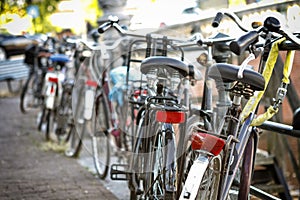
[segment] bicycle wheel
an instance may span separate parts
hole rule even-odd
[[[65,155],[68,157],[78,157],[82,146],[81,136],[80,135],[77,131],[74,124],[71,126],[67,135],[67,149],[65,151]]]
[[[65,155],[68,157],[78,157],[80,153],[82,146],[82,139],[84,135],[85,129],[85,121],[83,117],[84,107],[84,100],[82,97],[85,95],[82,95],[84,90],[84,85],[79,85],[79,88],[77,88],[73,89],[72,96],[72,105],[73,117],[71,120],[71,125],[67,138],[68,138],[67,143],[67,147],[65,151]]]
[[[46,126],[45,137],[46,141],[49,141],[50,139],[50,135],[53,134],[54,134],[54,130],[56,130],[57,123],[56,112],[55,110],[47,109],[46,112]]]
[[[240,181],[239,188],[238,199],[242,199],[241,200],[245,199],[249,199],[250,189],[251,182],[254,164],[254,159],[256,151],[254,150],[256,149],[255,144],[255,139],[253,136],[249,138],[244,154],[243,161],[240,173]]]
[[[186,155],[186,160],[184,168],[184,178],[183,182],[185,183],[181,192],[180,199],[217,199],[219,191],[219,185],[221,177],[222,158],[222,154],[212,157],[212,155],[205,152],[200,151],[196,150],[192,150],[191,146],[191,139],[194,132],[201,130],[205,130],[204,122],[201,117],[195,116],[191,116],[187,121],[185,145],[184,144]]]
[[[150,164],[151,160],[150,153],[149,149],[151,148],[151,139],[146,136],[147,127],[144,124],[144,110],[141,110],[140,113],[141,118],[139,118],[136,135],[132,153],[129,170],[130,169],[128,185],[130,190],[130,199],[133,200],[144,198],[146,188],[150,188],[150,183],[152,174]]]
[[[39,112],[37,118],[37,122],[38,130],[41,131],[42,129],[42,127],[46,120],[46,114],[47,108],[46,110],[45,106],[43,106],[42,111]]]
[[[108,105],[107,100],[104,95],[102,95],[97,98],[95,105],[94,110],[92,117],[93,127],[92,143],[93,155],[94,164],[98,175],[101,179],[105,179],[107,175],[109,167],[110,161],[110,147],[108,131],[109,127]]]
[[[20,109],[23,114],[33,111],[33,110],[38,108],[39,103],[39,99],[35,97],[35,77],[33,73],[27,80],[22,89],[20,97]]]
[[[135,125],[135,117],[134,110],[135,112],[134,105],[128,103],[124,105],[122,109],[123,113],[123,117],[122,121],[120,125],[122,130],[121,138],[124,149],[131,152],[133,148],[134,142]]]
[[[56,136],[59,142],[67,142],[69,138],[70,129],[72,125],[73,121],[72,108],[71,109],[72,104],[71,93],[70,91],[66,91],[65,87],[63,92],[60,104],[57,109],[57,127],[55,131]]]
[[[164,124],[157,127],[155,132],[152,150],[152,171],[153,175],[150,178],[151,188],[150,190],[149,199],[174,199],[176,194],[176,159],[175,150],[176,148],[175,143],[174,132],[172,124]]]

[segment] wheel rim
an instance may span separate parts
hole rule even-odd
[[[102,132],[101,133],[97,133],[96,136],[92,136],[92,141],[93,155],[95,167],[97,172],[102,180],[106,176],[109,165],[109,144],[107,136]]]

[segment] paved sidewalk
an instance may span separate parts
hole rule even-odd
[[[81,199],[92,200],[97,199],[102,200],[112,200],[117,198],[101,184],[99,180],[95,177],[86,169],[79,165],[75,159],[68,158],[59,153],[51,151],[46,151],[41,148],[41,144],[44,140],[43,135],[37,131],[35,124],[35,117],[31,115],[23,115],[19,109],[19,97],[0,98],[0,200],[37,200],[35,199],[71,200]]]

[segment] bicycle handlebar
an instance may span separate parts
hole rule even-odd
[[[144,38],[150,35],[151,35],[151,38],[159,40],[164,40],[169,42],[176,42],[176,44],[174,43],[174,45],[180,47],[196,45],[197,40],[196,39],[192,39],[188,40],[179,38],[171,37],[167,37],[163,35],[155,34],[137,34],[131,33],[124,29],[118,24],[119,20],[118,17],[114,16],[109,16],[108,19],[109,21],[99,26],[98,31],[101,34],[113,27],[114,28],[122,35],[120,36],[130,36],[140,38]]]
[[[292,42],[288,43],[285,43],[287,49],[288,48],[293,48],[290,46],[297,47],[294,49],[300,49],[300,39],[288,31],[286,30],[281,29],[279,20],[278,20],[274,17],[268,17],[264,22],[264,26],[257,30],[253,30],[248,32],[244,35],[234,41],[233,40],[230,44],[230,50],[236,54],[239,55],[243,53],[249,46],[257,43],[258,42],[258,38],[261,34],[262,33],[271,33],[273,37],[278,38],[278,37],[275,37],[275,34],[279,34],[279,37],[285,37],[288,40]]]
[[[236,54],[239,55],[240,55],[252,44],[257,42],[258,41],[259,33],[256,31],[251,31],[246,34],[242,36],[236,40],[232,41],[229,46],[231,51]]]
[[[212,26],[216,28],[218,27],[224,15],[228,16],[229,18],[233,20],[242,31],[247,32],[249,31],[249,29],[243,26],[243,25],[241,21],[237,15],[235,13],[226,11],[224,12],[218,12],[215,17],[212,23]]]

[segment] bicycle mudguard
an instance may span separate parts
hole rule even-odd
[[[90,120],[92,118],[93,108],[94,103],[95,91],[93,89],[89,89],[85,91],[85,96],[84,113],[84,117],[86,120]]]
[[[55,98],[57,91],[58,84],[59,80],[59,77],[55,74],[51,73],[47,73],[45,77],[45,87],[46,85],[45,92],[45,104],[47,109],[53,109],[54,107],[55,102]]]
[[[209,164],[209,160],[208,156],[204,155],[200,155],[194,162],[189,171],[188,176],[182,190],[179,200],[185,200],[192,199],[192,200],[196,199],[200,185],[204,176],[206,170]]]

